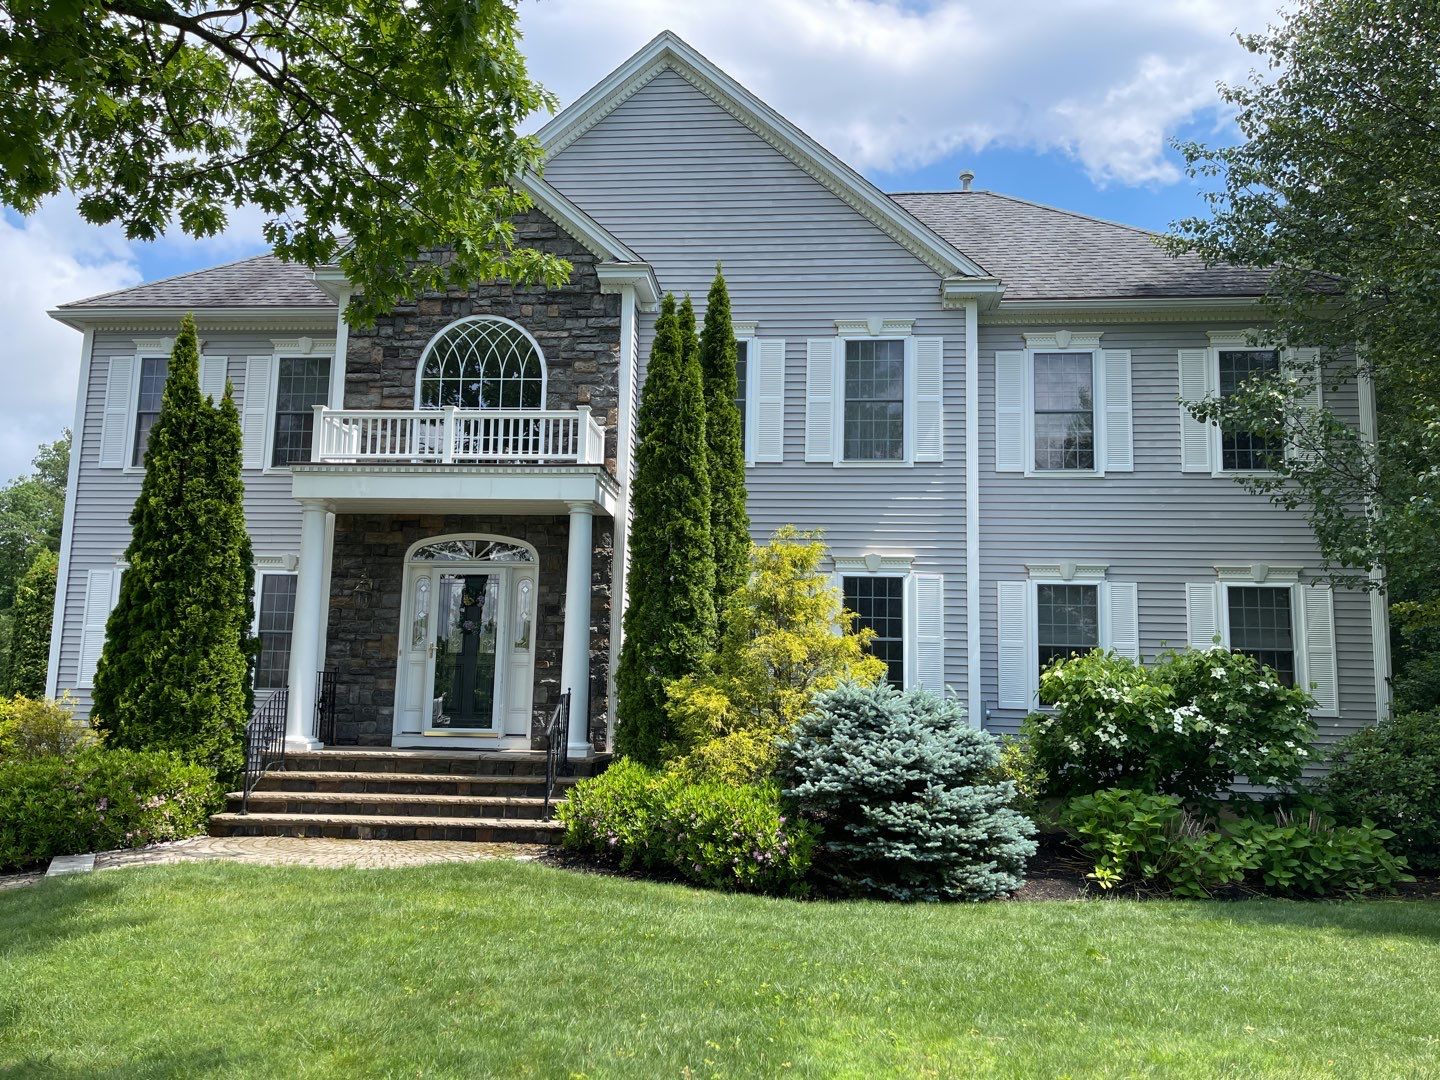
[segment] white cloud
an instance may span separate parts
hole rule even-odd
[[[953,0],[922,6],[890,0],[772,0],[747,7],[707,0],[545,0],[522,7],[526,51],[536,76],[568,102],[662,29],[672,29],[833,151],[859,169],[891,171],[924,165],[966,148],[1015,147],[1073,155],[1096,184],[1173,183],[1182,177],[1163,151],[1178,127],[1217,112],[1216,82],[1242,79],[1250,60],[1230,36],[1236,29],[1257,30],[1273,19],[1279,0],[1007,0]]]

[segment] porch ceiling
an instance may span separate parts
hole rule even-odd
[[[367,464],[299,464],[292,468],[292,496],[299,501],[321,502],[334,511],[362,513],[445,513],[528,514],[567,513],[573,504],[587,504],[613,518],[618,504],[618,484],[601,465],[551,465]]]

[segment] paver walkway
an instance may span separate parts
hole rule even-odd
[[[500,844],[436,841],[396,841],[277,837],[218,837],[203,836],[137,849],[98,853],[95,864],[97,871],[137,865],[156,865],[192,861],[225,860],[264,865],[295,865],[323,868],[353,868],[376,869],[409,867],[446,862],[469,862],[496,859],[533,860],[551,849],[542,845]],[[0,889],[30,884],[42,878],[40,873],[0,875]]]

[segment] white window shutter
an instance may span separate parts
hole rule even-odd
[[[1030,653],[1028,620],[1029,606],[1029,583],[1024,581],[1000,581],[998,587],[997,625],[998,651],[998,706],[1003,709],[1029,710],[1033,707],[1032,673],[1036,660]]]
[[[1103,350],[1101,354],[1103,370],[1104,414],[1104,472],[1129,472],[1134,470],[1131,354],[1129,350]]]
[[[996,387],[995,392],[995,451],[997,472],[1024,472],[1026,467],[1026,354],[1022,351],[998,351],[995,356]]]
[[[1306,393],[1298,399],[1297,404],[1308,413],[1319,410],[1322,406],[1322,385],[1323,369],[1321,361],[1321,351],[1317,348],[1301,348],[1293,350],[1288,361],[1294,366],[1297,375],[1312,382]],[[1300,456],[1300,449],[1294,443],[1288,443],[1286,449],[1286,458],[1294,458]]]
[[[111,357],[108,368],[100,442],[99,465],[106,468],[123,468],[126,464],[127,437],[132,403],[133,374],[135,359],[129,356]]]
[[[919,337],[914,339],[915,359],[915,383],[914,460],[918,462],[943,462],[943,337]]]
[[[209,398],[218,405],[224,395],[227,379],[227,370],[228,356],[201,356],[199,372],[201,395]]]
[[[87,574],[76,685],[80,687],[93,687],[95,674],[105,642],[107,620],[118,599],[119,586],[122,570],[117,567],[90,570]]]
[[[1307,686],[1317,703],[1314,714],[1323,717],[1335,717],[1339,716],[1337,657],[1337,651],[1333,609],[1333,592],[1328,585],[1303,585],[1298,588],[1301,595],[1301,608],[1305,645],[1305,661]]]
[[[1136,582],[1107,582],[1105,586],[1109,637],[1107,648],[1118,655],[1138,660],[1140,655],[1138,624],[1138,587]]]
[[[752,417],[747,419],[747,427],[753,417],[753,460],[757,462],[781,462],[783,458],[785,367],[785,340],[765,338],[754,340],[756,355],[754,382],[755,390]]]
[[[914,684],[943,698],[945,669],[944,585],[942,574],[914,573],[910,579],[911,583],[913,618]]]
[[[270,356],[252,356],[247,359],[243,397],[242,421],[243,441],[243,469],[263,469],[266,463],[266,439],[272,360]]]
[[[1213,469],[1211,458],[1212,448],[1211,425],[1194,417],[1185,405],[1180,404],[1181,443],[1181,471],[1211,473]],[[1206,398],[1210,393],[1209,354],[1207,349],[1179,349],[1179,397],[1182,402],[1197,402]]]
[[[807,340],[806,418],[805,423],[805,460],[811,462],[832,462],[836,460],[835,435],[835,416],[837,389],[835,385],[837,338],[820,338]]]
[[[1212,582],[1191,582],[1185,584],[1187,616],[1187,643],[1191,649],[1208,650],[1216,647],[1215,639],[1221,635],[1219,586]]]

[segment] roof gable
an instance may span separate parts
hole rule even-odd
[[[891,200],[885,194],[671,32],[666,30],[546,124],[537,135],[548,157],[561,152],[663,72],[670,71],[677,74],[937,273],[986,278],[985,270]]]

